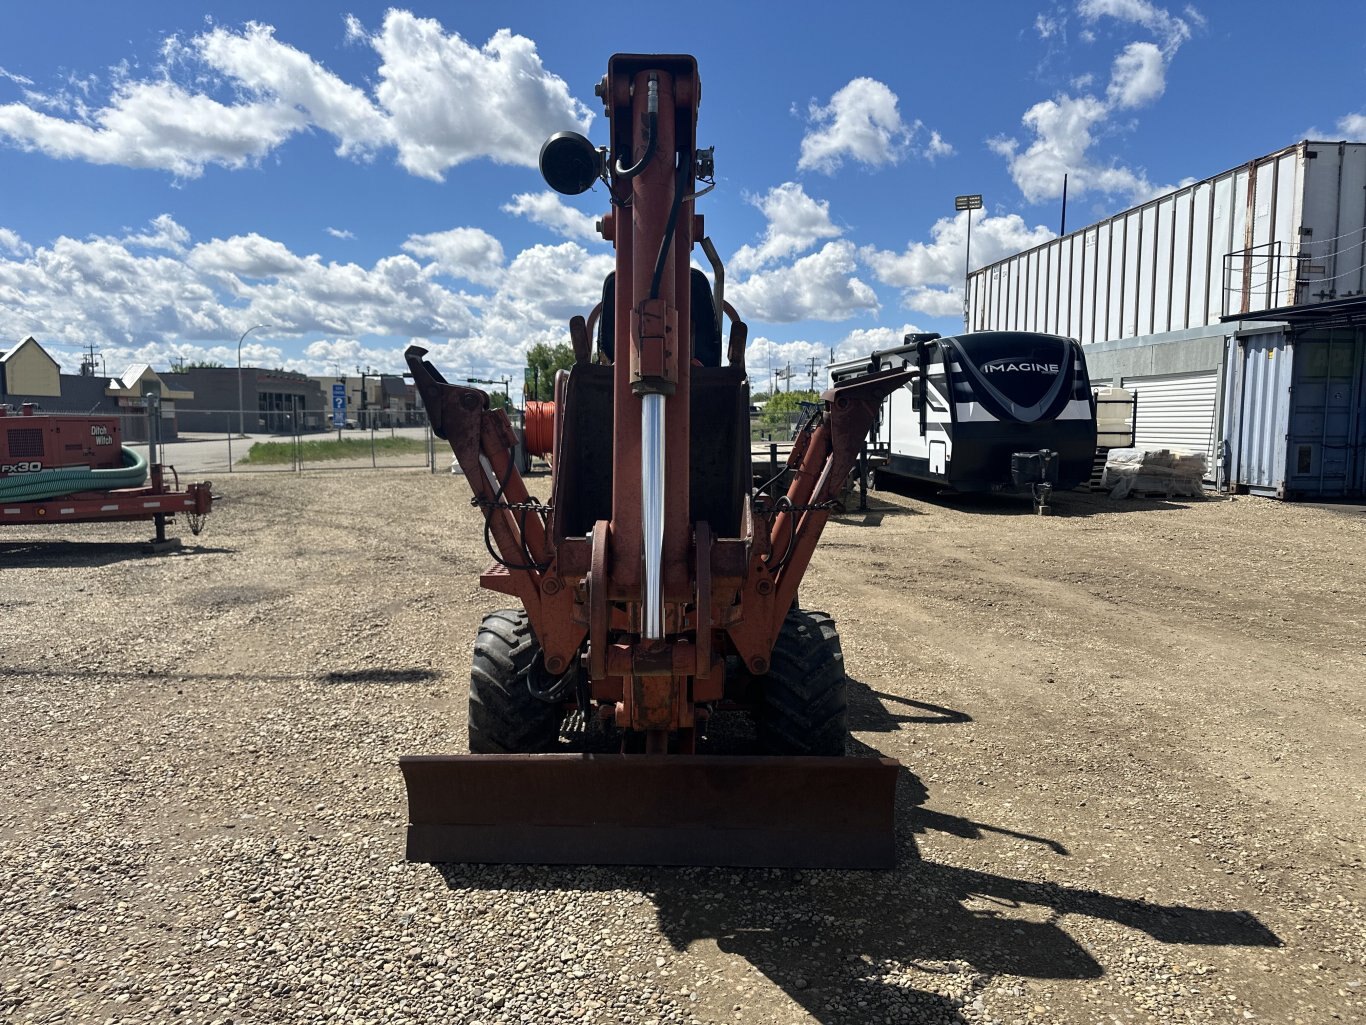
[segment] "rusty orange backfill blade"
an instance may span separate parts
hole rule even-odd
[[[674,755],[515,754],[511,755],[416,756],[400,758],[409,799],[408,860],[430,862],[886,869],[895,865],[894,801],[899,762],[884,758],[849,758]]]

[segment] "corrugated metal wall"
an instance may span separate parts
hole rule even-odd
[[[1135,446],[1140,448],[1203,451],[1207,456],[1207,470],[1212,475],[1215,462],[1215,445],[1217,434],[1217,372],[1124,377],[1122,386],[1137,395],[1135,435]]]
[[[1218,323],[1222,316],[1321,301],[1366,289],[1366,144],[1304,142],[1181,189],[971,274],[969,282],[970,327],[974,330],[1001,329],[1035,330],[1066,335],[1086,343],[1161,333]]]
[[[1229,339],[1225,397],[1224,434],[1229,455],[1228,480],[1233,485],[1243,485],[1251,492],[1285,498],[1307,497],[1328,498],[1360,495],[1366,487],[1366,337],[1359,328],[1307,330],[1297,334],[1279,332]]]
[[[1294,351],[1284,333],[1271,332],[1229,339],[1225,402],[1225,439],[1230,451],[1226,477],[1231,486],[1243,485],[1253,492],[1281,496],[1285,473],[1286,448]]]

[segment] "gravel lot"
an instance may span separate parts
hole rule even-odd
[[[18,529],[0,536],[0,602],[7,627],[0,672],[0,1020],[18,1022],[775,1022],[1317,1022],[1366,1020],[1363,813],[1366,809],[1366,515],[1257,500],[1151,503],[1062,495],[1051,519],[1011,502],[949,502],[877,493],[873,512],[833,521],[802,589],[803,603],[836,615],[854,688],[856,742],[902,760],[899,868],[885,873],[431,867],[404,863],[400,754],[461,750],[470,645],[480,616],[506,600],[476,587],[487,561],[462,479],[396,471],[232,477],[204,535],[176,556],[141,556],[142,525]]]

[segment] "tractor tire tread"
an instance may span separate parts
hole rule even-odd
[[[557,741],[563,717],[563,709],[536,699],[527,688],[527,674],[540,648],[523,610],[500,610],[488,614],[482,622],[476,637],[471,667],[468,730],[470,752],[476,754],[501,753],[537,753],[552,749]]]
[[[834,620],[825,612],[794,609],[788,613],[773,650],[768,673],[760,678],[760,707],[756,718],[761,748],[770,754],[837,756],[845,754],[848,735],[848,707],[842,650]]]

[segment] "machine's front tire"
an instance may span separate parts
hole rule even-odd
[[[789,610],[770,659],[769,672],[756,680],[760,690],[756,721],[760,747],[768,754],[835,756],[845,755],[848,735],[848,709],[842,649],[833,619],[825,612],[794,609]]]
[[[555,746],[565,712],[560,705],[547,703],[533,696],[528,687],[528,676],[541,649],[531,630],[527,614],[521,610],[500,610],[487,615],[480,626],[475,643],[471,671],[468,730],[469,751],[476,754],[534,753],[548,751]]]

